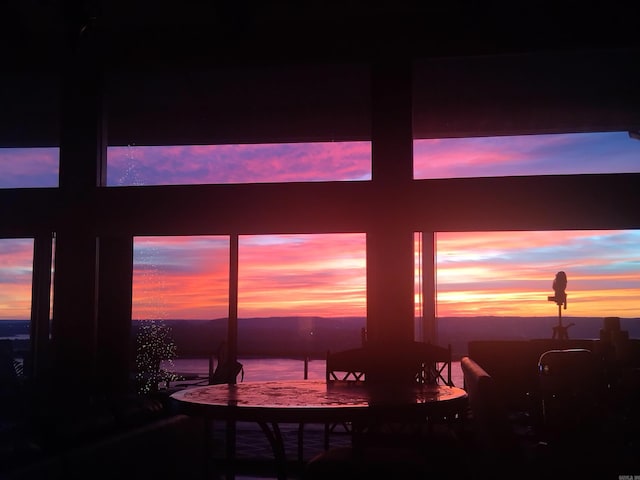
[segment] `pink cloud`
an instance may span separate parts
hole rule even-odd
[[[365,316],[365,293],[366,289],[365,266],[365,236],[360,234],[248,237],[240,246],[240,316],[285,315]]]

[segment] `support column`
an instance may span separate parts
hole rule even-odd
[[[54,301],[52,335],[52,357],[56,384],[87,393],[93,392],[96,382],[96,364],[98,268],[97,238],[94,219],[95,211],[94,207],[96,188],[104,182],[106,154],[102,97],[103,90],[100,52],[92,18],[79,10],[76,15],[69,15],[69,48],[64,68],[61,104],[60,166],[59,185],[61,202],[59,206],[60,216],[57,223],[54,286]]]
[[[132,289],[133,271],[133,237],[110,237],[100,236],[99,241],[99,275],[97,333],[97,369],[98,385],[103,392],[122,393],[128,392],[130,385],[130,372],[134,357],[134,346],[131,336]]]
[[[435,232],[429,231],[422,232],[422,287],[423,309],[423,341],[438,344],[436,308],[436,283]]]
[[[367,305],[368,309],[367,328],[367,339],[372,344],[388,347],[392,344],[412,341],[414,337],[413,233],[409,230],[401,231],[397,228],[394,232],[380,230],[367,233]]]
[[[237,361],[238,349],[237,345],[238,337],[238,291],[239,269],[239,236],[236,232],[230,235],[230,251],[229,290],[229,313],[227,329],[228,361],[233,362]]]
[[[414,340],[414,266],[412,219],[407,217],[409,209],[404,200],[411,184],[413,168],[412,109],[411,89],[412,71],[410,61],[391,59],[375,63],[372,70],[372,178],[376,191],[377,203],[373,205],[372,224],[367,233],[367,331],[369,343],[379,344],[385,348],[394,344]]]
[[[52,332],[52,357],[54,368],[52,379],[58,385],[87,392],[93,391],[95,384],[95,372],[97,301],[97,275],[96,238],[81,230],[66,229],[58,234],[56,244],[54,287],[54,302]]]

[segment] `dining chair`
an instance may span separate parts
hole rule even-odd
[[[367,371],[371,366],[373,353],[364,346],[356,348],[335,352],[327,351],[326,356],[326,367],[325,371],[326,381],[328,385],[340,383],[356,383],[365,381]],[[339,423],[331,423],[325,424],[324,441],[324,448],[328,451],[330,444],[330,437],[332,434],[353,435],[354,431],[352,422],[341,422]]]
[[[370,351],[365,347],[361,347],[335,352],[327,351],[326,358],[326,382],[333,382],[340,381],[345,382],[355,382],[364,381],[366,373],[370,366],[372,359]]]
[[[539,378],[539,389],[542,411],[543,430],[549,437],[556,437],[565,433],[572,432],[579,428],[586,428],[598,411],[602,397],[604,377],[597,358],[591,350],[576,348],[545,351],[540,357],[538,362]]]
[[[417,383],[434,384],[442,384],[450,386],[454,386],[452,379],[452,358],[451,343],[445,347],[436,344],[421,342],[414,342],[408,346],[407,354],[414,356],[418,369],[416,376]]]
[[[446,347],[424,342],[408,342],[395,349],[376,348],[370,345],[337,352],[327,352],[326,371],[326,380],[328,384],[342,382],[384,382],[391,388],[400,383],[437,384],[452,386],[451,371],[452,356],[450,344]],[[436,430],[442,431],[444,436],[449,436],[455,419],[433,416],[421,422],[390,422],[383,419],[372,424],[355,426],[351,423],[329,424],[325,425],[325,451],[329,449],[331,434],[349,434],[357,442],[387,446],[398,442],[415,443],[426,435],[433,437]]]
[[[537,438],[521,430],[511,420],[508,407],[495,379],[481,366],[468,356],[462,356],[460,363],[464,380],[464,387],[468,395],[468,410],[461,436],[466,447],[466,460],[478,478],[488,477],[496,479],[511,479],[517,471],[519,478],[540,478],[551,473],[546,462],[544,449],[540,449]]]
[[[458,469],[452,469],[451,465],[456,464],[460,451],[460,444],[454,432],[448,429],[435,430],[428,424],[436,419],[428,418],[420,421],[384,417],[375,419],[366,425],[328,425],[325,431],[325,449],[307,462],[303,478],[310,480],[330,478],[337,479],[367,478],[376,477],[413,479],[429,477],[447,478],[464,473],[458,461]],[[339,352],[327,352],[326,382],[386,382],[384,387],[393,390],[406,383],[454,385],[451,379],[451,346],[445,347],[419,342],[409,342],[392,349],[376,348],[370,346]],[[346,446],[329,446],[329,435],[340,426],[351,435],[351,444]]]
[[[415,341],[403,346],[402,354],[405,358],[406,367],[413,373],[415,381],[420,384],[454,386],[452,375],[452,355],[451,344],[444,346],[428,342]],[[425,428],[428,435],[432,437],[437,433],[447,436],[451,430],[455,428],[461,419],[457,413],[455,416],[447,415],[433,415],[426,419],[423,425],[413,425],[413,428]]]
[[[404,382],[414,382],[424,384],[442,384],[450,386],[454,386],[452,378],[452,356],[451,345],[443,346],[425,342],[414,341],[403,343],[395,349],[389,349],[385,347],[375,347],[370,345],[337,352],[327,352],[326,373],[326,382],[337,381],[378,381],[391,383]]]
[[[611,409],[609,403],[609,391],[604,370],[603,361],[598,354],[591,350],[581,348],[550,349],[541,354],[538,361],[539,375],[539,396],[541,403],[541,423],[538,436],[544,444],[547,458],[556,459],[560,467],[564,465],[570,473],[593,478],[607,478],[616,474],[611,468],[624,468],[633,456],[637,459],[637,445],[633,454],[629,448],[630,443],[623,439],[620,431],[621,421],[616,408]]]
[[[340,383],[344,384],[366,382],[380,382],[388,385],[391,389],[396,382],[418,382],[423,375],[424,369],[424,363],[412,347],[402,348],[400,358],[391,358],[397,357],[396,353],[384,348],[366,344],[361,347],[334,352],[327,351],[326,362],[326,380],[328,385]],[[332,434],[349,435],[354,441],[354,436],[361,439],[366,432],[368,436],[372,436],[375,430],[379,430],[380,425],[355,425],[351,422],[325,424],[325,450],[329,450],[330,438]]]
[[[371,357],[372,353],[367,349],[361,347],[334,352],[327,350],[326,355],[325,380],[328,385],[340,383],[363,382],[365,379],[366,372],[372,360]],[[353,436],[354,431],[352,422],[341,422],[339,423],[326,423],[324,426],[324,451],[329,450],[330,444],[330,438],[332,434]],[[301,422],[298,426],[298,458],[301,462],[303,458],[304,433],[305,425]]]
[[[241,381],[244,381],[244,371],[243,364],[236,359],[232,359],[229,354],[228,347],[226,342],[221,342],[217,350],[209,356],[209,364],[208,385],[228,383],[228,384],[236,384],[239,376]]]

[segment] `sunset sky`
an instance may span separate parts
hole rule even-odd
[[[556,271],[564,270],[568,277],[568,307],[563,316],[601,316],[640,317],[640,231],[438,233],[437,238],[437,316],[515,315],[530,316],[557,316],[557,305],[547,300]],[[366,292],[365,233],[356,234],[241,236],[239,243],[239,317],[295,315],[366,316]],[[298,181],[366,181],[371,179],[371,150],[369,142],[311,144],[109,148],[108,186],[132,185]],[[551,135],[415,141],[414,148],[414,178],[617,172],[640,172],[640,142],[629,138],[626,132],[595,134]],[[208,319],[228,316],[229,237],[136,237],[134,244],[134,318],[185,318]],[[28,239],[0,240],[0,319],[29,319],[31,284],[32,241]],[[57,186],[57,149],[0,149],[0,188]]]

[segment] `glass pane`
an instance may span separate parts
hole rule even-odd
[[[332,234],[241,236],[239,240],[239,298],[238,307],[239,327],[239,347],[243,354],[258,353],[280,356],[308,354],[323,359],[327,349],[337,350],[361,345],[362,328],[366,325],[366,235],[362,233],[351,234]]]
[[[0,183],[0,188],[26,188],[49,187],[58,187],[59,175],[59,148],[0,148]]]
[[[0,289],[0,348],[9,353],[9,358],[13,357],[13,365],[6,365],[7,369],[13,367],[17,375],[24,375],[23,365],[30,351],[30,326],[32,295],[33,257],[33,239],[0,239]]]
[[[627,132],[610,132],[606,133],[589,133],[460,138],[414,140],[414,179],[538,175],[617,173],[640,173],[640,141],[630,137]]]
[[[551,338],[553,327],[562,319],[563,325],[574,324],[568,331],[570,338],[598,338],[604,317],[620,316],[622,326],[629,331],[629,337],[640,337],[640,306],[637,300],[640,295],[640,231],[634,230],[617,231],[555,231],[444,233],[437,233],[437,310],[439,335],[458,343],[463,338]],[[567,276],[567,308],[562,308],[547,297],[554,295],[553,282],[558,271],[564,271]]]
[[[636,301],[640,292],[640,231],[562,231],[437,233],[437,260],[438,316],[498,315],[553,316],[557,314],[555,304],[546,300],[553,293],[551,286],[557,271],[566,271],[568,278],[568,311],[575,316],[616,316],[632,318],[640,316],[640,307]]]
[[[185,237],[168,236],[164,237],[134,237],[133,301],[132,316],[134,320],[156,319],[161,320],[181,320],[188,319],[197,320],[221,318],[228,316],[229,264],[229,239],[225,236],[191,236]]]
[[[31,317],[31,306],[33,263],[33,239],[0,239],[0,282],[3,286],[0,290],[0,321],[13,320],[29,321]]]
[[[241,236],[239,242],[239,317],[300,316],[341,317],[366,315],[366,234],[312,234],[301,235]]]
[[[134,237],[132,333],[136,348],[135,359],[136,392],[144,393],[157,389],[158,385],[168,380],[180,380],[197,375],[208,379],[209,358],[226,339],[229,283],[229,238],[225,236],[190,236],[186,237]],[[174,359],[199,358],[195,367],[191,364],[175,366]]]
[[[226,184],[280,182],[343,181],[371,180],[371,147],[370,142],[333,142],[323,143],[236,145],[170,146],[146,146],[108,147],[107,186],[115,186],[186,184]]]
[[[423,232],[414,232],[414,338],[421,341],[424,337],[422,320],[424,311],[423,286],[423,274],[422,269],[424,260],[422,257],[422,250]]]

